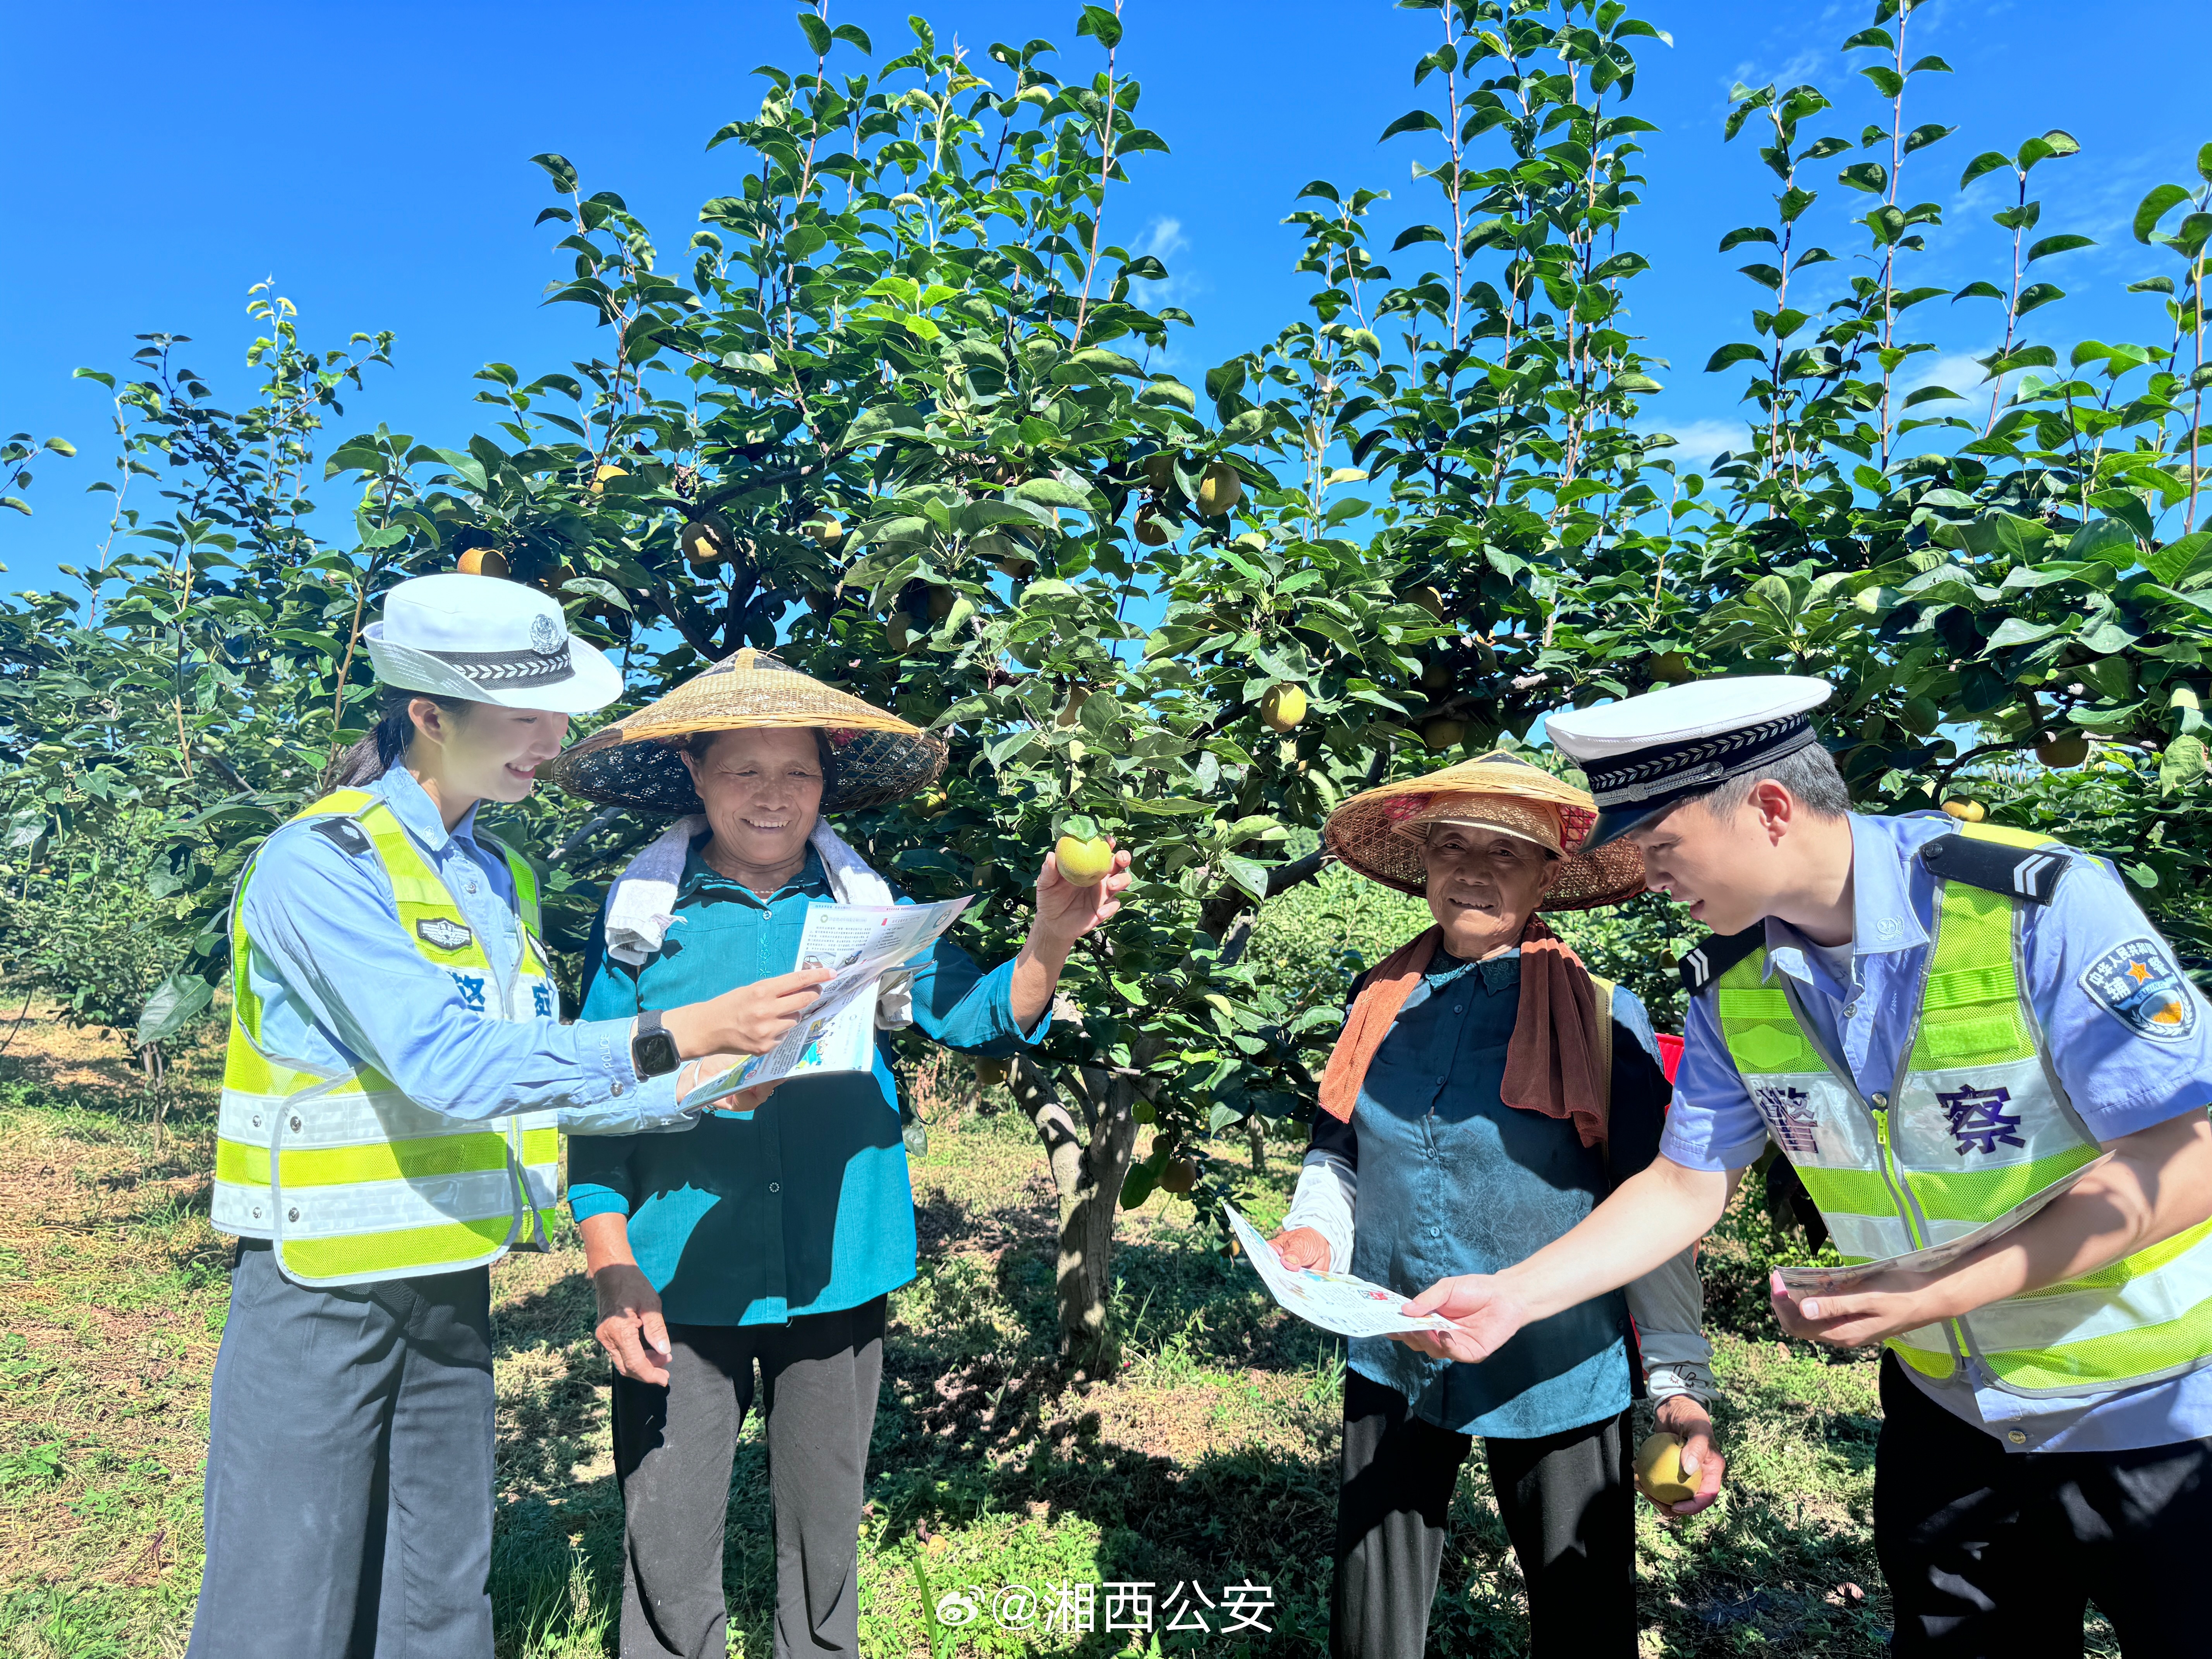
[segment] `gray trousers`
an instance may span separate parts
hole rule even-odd
[[[284,1279],[266,1244],[246,1241],[234,1270],[230,1306],[213,1378],[205,1497],[206,1563],[188,1653],[194,1659],[490,1659],[493,1644],[489,1579],[493,1505],[495,1411],[486,1268],[338,1289],[309,1289]]]
[[[1638,1651],[1632,1472],[1626,1414],[1534,1439],[1486,1438],[1485,1449],[1492,1488],[1528,1590],[1530,1659],[1634,1659]],[[1412,1414],[1406,1397],[1384,1383],[1346,1372],[1330,1650],[1336,1659],[1421,1659],[1439,1577],[1452,1492],[1473,1437],[1441,1429]]]
[[[882,1370],[884,1297],[851,1310],[801,1316],[783,1326],[670,1325],[670,1383],[660,1387],[614,1376],[612,1408],[615,1462],[627,1511],[621,1650],[624,1659],[678,1654],[685,1659],[723,1659],[726,1648],[723,1564],[729,1490],[737,1435],[754,1396],[754,1364],[760,1365],[777,1571],[774,1657],[859,1654],[857,1544],[866,1466]]]

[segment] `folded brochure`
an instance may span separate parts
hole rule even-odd
[[[1279,1305],[1320,1328],[1346,1337],[1374,1337],[1401,1332],[1451,1329],[1451,1322],[1437,1314],[1409,1319],[1398,1312],[1408,1296],[1346,1273],[1289,1267],[1283,1264],[1270,1244],[1234,1206],[1224,1203],[1224,1209],[1243,1253]]]
[[[873,1062],[876,1005],[884,979],[912,970],[906,965],[933,945],[972,902],[965,897],[929,904],[872,907],[817,902],[808,907],[793,972],[820,967],[835,970],[801,1018],[771,1050],[744,1060],[686,1094],[682,1104],[693,1110],[743,1091],[794,1077],[868,1070]]]
[[[1842,1292],[1877,1274],[1892,1272],[1938,1273],[1978,1248],[2025,1222],[2111,1158],[2108,1152],[2051,1183],[1992,1219],[1957,1237],[1893,1257],[1839,1267],[1786,1267],[1779,1269],[1785,1287],[1796,1297]]]

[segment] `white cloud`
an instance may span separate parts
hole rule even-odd
[[[1752,441],[1750,427],[1745,422],[1727,420],[1698,420],[1668,426],[1663,429],[1678,441],[1675,447],[1655,452],[1657,458],[1673,460],[1679,473],[1706,466],[1723,451],[1742,453],[1749,450]]]
[[[1170,216],[1158,216],[1151,221],[1143,237],[1139,239],[1135,251],[1140,254],[1149,254],[1164,260],[1185,251],[1191,246],[1182,233],[1180,219]]]

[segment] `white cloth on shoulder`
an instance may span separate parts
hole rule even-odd
[[[691,840],[708,829],[704,814],[692,814],[677,821],[635,856],[614,883],[606,908],[605,938],[608,955],[629,966],[642,966],[660,951],[668,928],[683,920],[673,913]],[[896,902],[889,885],[823,818],[817,817],[808,841],[821,860],[834,896],[841,904],[888,906]],[[875,1023],[879,1029],[896,1030],[912,1024],[911,973],[901,971],[885,975],[879,987]]]

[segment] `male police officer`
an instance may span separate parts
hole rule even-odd
[[[1686,957],[1687,1042],[1661,1156],[1562,1239],[1499,1275],[1441,1280],[1407,1309],[1444,1311],[1458,1330],[1410,1340],[1457,1359],[1481,1359],[1525,1325],[1645,1273],[1710,1227],[1768,1137],[1792,1163],[1847,1261],[1876,1261],[1959,1237],[2069,1176],[2075,1184],[2028,1218],[1937,1271],[1880,1271],[1837,1293],[1793,1297],[1774,1277],[1776,1316],[1790,1333],[1838,1347],[1885,1342],[1874,1522],[1901,1655],[2080,1655],[2084,1601],[2094,1597],[2132,1659],[2212,1649],[2201,1591],[2212,1515],[2212,1018],[2108,864],[2041,837],[1921,812],[1883,819],[1856,815],[1808,716],[1830,690],[1813,678],[1708,680],[1551,719],[1552,739],[1583,765],[1601,812],[1592,845],[1626,833],[1644,850],[1650,879],[1715,933]]]

